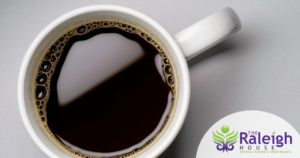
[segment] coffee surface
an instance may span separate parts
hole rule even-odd
[[[151,143],[163,129],[169,119],[171,110],[174,104],[175,83],[173,70],[169,59],[163,50],[151,36],[133,26],[119,22],[104,21],[85,24],[70,31],[60,38],[49,49],[41,63],[38,70],[34,88],[38,114],[47,131],[51,137],[58,141],[62,147],[74,154],[81,156],[113,157],[123,155],[128,156],[136,153]]]

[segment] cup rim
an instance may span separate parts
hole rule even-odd
[[[43,38],[45,38],[51,30],[63,23],[66,20],[84,13],[95,11],[112,11],[125,12],[142,19],[157,29],[159,33],[166,38],[168,42],[175,51],[172,53],[176,55],[179,64],[175,65],[182,70],[181,76],[182,82],[180,83],[182,88],[180,89],[182,96],[183,94],[181,104],[183,104],[179,110],[179,115],[176,116],[178,121],[176,121],[170,134],[165,137],[165,141],[161,143],[155,150],[149,157],[155,157],[161,154],[173,141],[177,135],[181,128],[185,119],[188,109],[190,98],[190,82],[188,66],[184,56],[182,50],[179,45],[171,34],[161,25],[156,21],[149,16],[137,10],[122,6],[117,5],[105,4],[97,4],[83,7],[73,10],[62,15],[53,21],[44,28],[36,37],[30,45],[23,59],[19,73],[18,82],[18,90],[17,88],[19,110],[22,120],[27,131],[32,139],[35,143],[47,156],[52,157],[57,157],[57,155],[50,150],[40,139],[37,135],[28,117],[25,101],[25,80],[26,74],[30,60],[35,51],[36,47],[39,45]]]

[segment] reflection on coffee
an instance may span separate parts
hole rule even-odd
[[[144,149],[155,140],[165,127],[171,115],[175,100],[176,86],[174,69],[164,49],[149,33],[133,25],[118,21],[106,20],[86,23],[70,30],[57,39],[46,51],[37,68],[33,89],[35,94],[34,101],[38,116],[47,133],[56,143],[70,153],[80,157],[127,157],[135,154]]]

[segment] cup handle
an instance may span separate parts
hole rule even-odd
[[[188,60],[208,49],[224,40],[235,33],[241,29],[241,23],[239,18],[235,11],[231,8],[227,7],[213,14],[198,22],[176,34],[175,37],[182,49],[185,56]]]

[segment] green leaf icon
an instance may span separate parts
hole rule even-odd
[[[274,136],[275,132],[275,130],[273,133]]]
[[[222,132],[220,134],[217,130],[212,132],[213,136],[213,142],[217,144],[217,150],[225,152],[223,151],[227,151],[226,152],[233,150],[234,148],[233,144],[237,143],[238,135],[238,131],[235,132],[234,129],[231,133],[227,134],[229,131],[229,126],[225,125],[223,125],[221,129]]]

